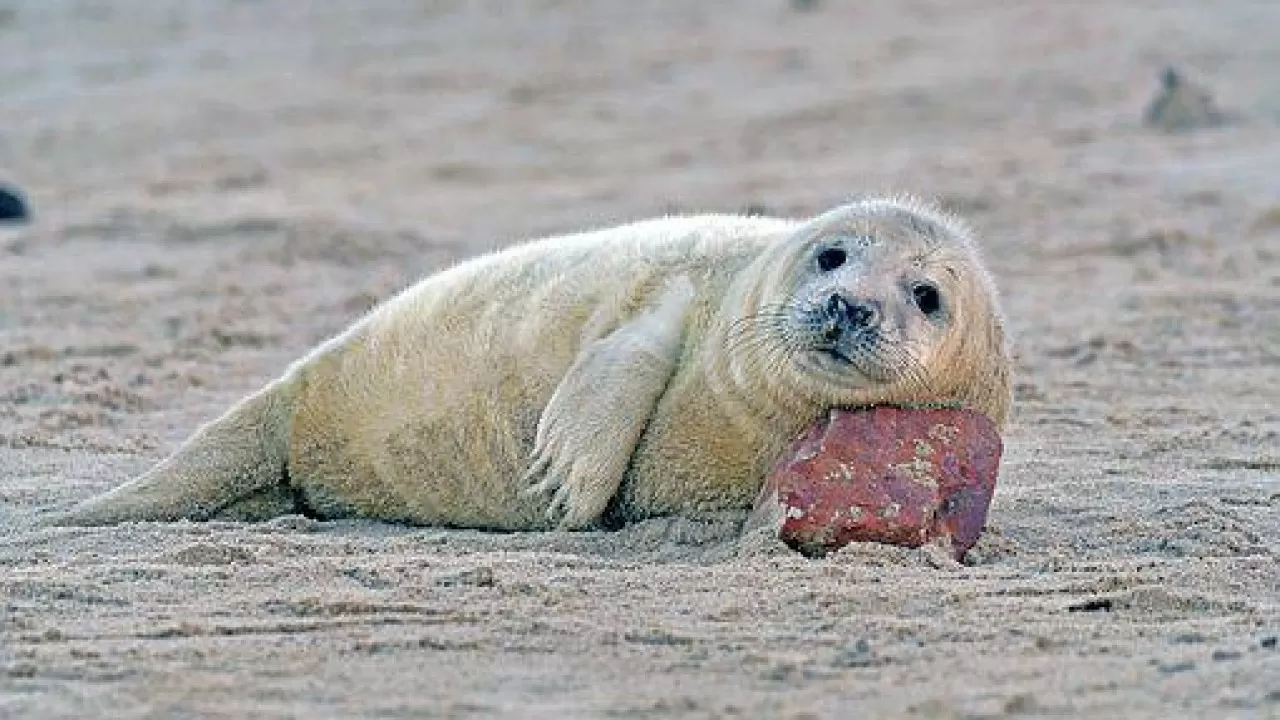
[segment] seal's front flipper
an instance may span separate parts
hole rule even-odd
[[[55,525],[107,525],[133,521],[207,520],[230,510],[230,517],[259,517],[267,506],[279,507],[278,497],[285,495],[282,485],[286,470],[289,424],[292,413],[295,379],[288,378],[274,383],[240,401],[220,417],[197,430],[177,451],[141,476],[102,495],[89,499],[48,522]]]
[[[524,493],[551,495],[547,515],[563,529],[580,529],[597,523],[621,483],[632,453],[678,362],[684,331],[685,318],[694,294],[692,283],[683,275],[666,285],[651,310],[630,320],[605,337],[585,345],[555,391],[539,420],[532,462],[524,477],[531,485]]]

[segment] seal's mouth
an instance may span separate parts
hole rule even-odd
[[[842,375],[846,375],[851,372],[875,384],[887,384],[899,379],[900,375],[895,368],[886,366],[875,357],[874,346],[869,343],[860,345],[845,343],[823,343],[810,348],[811,354],[817,357],[820,363]]]
[[[851,366],[854,366],[854,361],[836,346],[818,348],[818,352],[823,354],[839,363]]]

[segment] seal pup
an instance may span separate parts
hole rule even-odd
[[[283,375],[199,429],[168,458],[132,481],[74,508],[54,522],[84,524],[219,518],[252,520],[296,512],[319,518],[363,517],[420,524],[505,530],[607,527],[658,515],[709,517],[750,508],[769,469],[792,440],[831,408],[894,405],[965,406],[1004,423],[1011,402],[1010,361],[996,291],[964,223],[911,198],[869,198],[844,205],[806,221],[720,215],[670,217],[530,242],[465,262],[409,287],[287,368]]]

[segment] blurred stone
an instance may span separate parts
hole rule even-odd
[[[1149,104],[1144,115],[1144,124],[1148,127],[1166,132],[1182,132],[1219,126],[1226,122],[1227,116],[1217,107],[1212,95],[1208,90],[1190,82],[1173,67],[1169,67],[1161,74],[1161,87],[1156,96]]]
[[[0,184],[0,222],[22,222],[28,220],[30,216],[29,210],[26,200],[17,189]]]

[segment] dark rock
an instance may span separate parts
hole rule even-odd
[[[22,222],[30,219],[30,213],[28,205],[20,191],[10,186],[0,185],[0,222]]]

